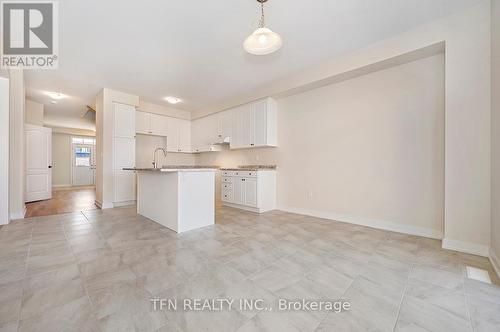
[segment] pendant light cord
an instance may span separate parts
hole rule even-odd
[[[259,24],[259,28],[263,28],[265,27],[265,23],[264,6],[264,2],[261,2],[261,18]]]

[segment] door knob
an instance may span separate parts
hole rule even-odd
[[[52,165],[49,165],[48,168],[51,169],[52,167]]]

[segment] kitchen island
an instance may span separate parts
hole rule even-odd
[[[137,172],[137,213],[179,233],[215,224],[215,177],[216,167],[178,166],[170,166],[159,168],[123,168],[127,170]]]

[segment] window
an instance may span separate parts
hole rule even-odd
[[[75,144],[93,145],[96,143],[94,138],[90,138],[76,137],[72,137],[72,143]]]
[[[80,147],[76,147],[75,150],[75,166],[91,167],[91,148]]]

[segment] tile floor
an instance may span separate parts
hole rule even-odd
[[[464,279],[466,264],[486,269],[494,276],[488,259],[442,250],[438,241],[280,212],[258,215],[228,208],[218,208],[216,226],[178,235],[138,215],[130,207],[103,211],[98,210],[16,221],[0,229],[0,331],[369,331],[500,331],[500,287]],[[345,299],[351,302],[352,310],[338,314],[325,312],[258,312],[238,310],[213,312],[154,311],[150,298],[193,298],[241,298],[264,299],[268,304],[280,298],[291,299]]]

